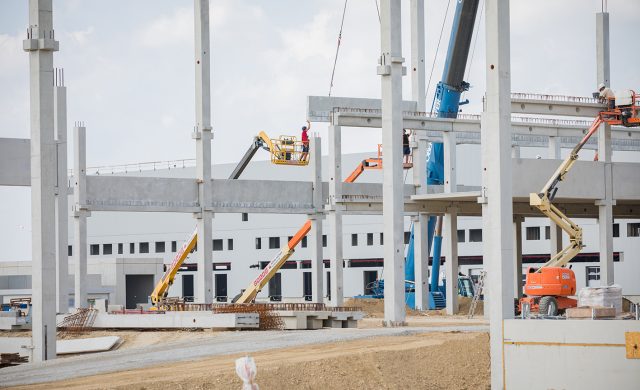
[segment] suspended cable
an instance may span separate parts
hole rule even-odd
[[[426,99],[428,96],[429,91],[433,73],[435,67],[435,63],[437,58],[445,25],[448,14],[448,11],[450,7],[451,0],[449,0],[447,4],[447,6],[443,20],[443,24],[442,25],[440,34],[433,62],[425,95]]]
[[[378,0],[374,0],[375,6],[376,4],[377,16],[378,14],[379,23],[381,23],[381,18],[378,4]]]
[[[470,76],[471,74],[475,51],[478,38],[480,34],[480,22],[481,24],[484,8],[482,0],[480,4],[481,10],[478,20],[478,27],[474,41],[474,42],[471,55],[470,62],[467,68],[467,75],[464,80],[470,80]],[[464,96],[465,96],[467,91],[464,91],[462,95],[462,99],[460,100],[464,100]]]
[[[332,90],[335,73],[337,62],[340,47],[344,21],[345,17],[347,4],[348,0],[345,0],[342,17],[340,28],[337,41],[337,46],[334,61],[331,77],[329,91],[328,96],[331,96],[331,92]]]

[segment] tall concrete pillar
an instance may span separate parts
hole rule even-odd
[[[323,262],[322,229],[322,223],[323,215],[322,213],[323,203],[321,160],[322,156],[321,151],[321,142],[320,137],[314,136],[310,140],[310,164],[313,169],[313,175],[312,179],[313,185],[313,204],[317,214],[310,215],[311,225],[311,230],[308,235],[309,239],[309,245],[311,256],[312,290],[312,302],[317,303],[324,303],[323,292],[323,272],[324,266]]]
[[[485,24],[486,28],[486,64],[487,86],[485,111],[482,116],[481,147],[483,174],[483,195],[481,199],[483,220],[483,256],[487,272],[486,284],[489,301],[491,372],[491,388],[496,389],[504,389],[503,374],[503,319],[514,317],[514,308],[513,304],[514,290],[514,254],[512,190],[512,175],[510,151],[512,141],[511,137],[510,86],[510,33],[509,0],[486,0]]]
[[[614,202],[612,189],[612,159],[611,126],[607,124],[602,124],[598,131],[598,160],[604,164],[605,172],[605,198],[597,202],[599,209],[599,216],[598,220],[599,230],[600,274],[601,285],[610,285],[614,283],[613,246],[613,208]],[[596,13],[596,38],[597,70],[597,82],[610,86],[609,24],[609,12]]]
[[[562,229],[556,224],[552,221],[550,221],[550,255],[551,257],[555,255],[560,252],[563,248],[562,237]],[[561,155],[560,139],[557,137],[549,137],[548,152],[548,159],[556,159],[558,160],[562,158]]]
[[[426,112],[426,101],[425,90],[426,86],[425,79],[425,29],[424,6],[424,0],[411,0],[410,5],[411,33],[411,65],[412,99],[418,103],[418,111]]]
[[[54,136],[54,101],[53,52],[58,50],[58,44],[53,34],[52,0],[29,0],[29,25],[27,38],[23,42],[23,49],[29,53],[30,83],[30,140],[32,247],[32,288],[33,310],[32,323],[33,361],[41,361],[56,357],[56,260],[54,188],[57,176],[55,170],[56,162]]]
[[[428,270],[429,251],[428,234],[428,214],[424,213],[419,213],[417,217],[414,217],[414,259],[415,281],[415,310],[428,310],[428,305],[429,279]]]
[[[332,306],[338,306],[342,305],[344,300],[343,285],[343,247],[342,224],[342,178],[341,155],[341,127],[332,125],[329,128],[329,157],[328,155],[330,169],[329,188],[329,208],[327,218],[329,230],[328,239],[330,266],[330,300]]]
[[[377,71],[381,77],[382,99],[382,139],[384,155],[383,174],[383,209],[384,231],[385,312],[384,323],[388,326],[405,325],[404,256],[403,231],[404,208],[402,150],[403,117],[402,112],[402,77],[404,72],[401,42],[401,0],[382,0],[380,5],[381,11],[381,54]]]
[[[211,210],[211,145],[212,135],[211,120],[210,77],[210,44],[209,21],[209,0],[194,0],[195,20],[195,58],[196,122],[195,131],[193,137],[196,141],[196,171],[201,212],[195,214],[198,229],[197,246],[198,250],[196,256],[198,266],[195,297],[197,303],[211,303],[213,299],[212,225],[213,214]]]
[[[73,208],[74,224],[74,234],[73,253],[75,264],[74,279],[75,283],[74,292],[74,304],[76,308],[83,308],[87,307],[87,291],[86,287],[87,279],[87,218],[90,214],[86,205],[86,128],[80,124],[76,124],[74,130],[74,204]]]
[[[514,229],[515,233],[514,237],[515,241],[514,246],[515,250],[515,254],[514,285],[515,293],[514,297],[518,299],[522,298],[523,292],[522,279],[523,275],[522,266],[522,223],[524,218],[520,216],[514,216]]]
[[[57,227],[56,264],[57,308],[58,313],[68,313],[68,281],[69,277],[68,266],[68,222],[69,218],[68,201],[67,145],[67,117],[66,88],[64,85],[63,71],[61,69],[56,72],[56,85],[54,97],[55,109],[55,125],[57,157],[56,211]]]
[[[446,291],[446,312],[450,315],[457,314],[458,310],[458,251],[457,228],[457,209],[453,207],[448,209],[444,216],[443,225],[443,240],[445,259]]]

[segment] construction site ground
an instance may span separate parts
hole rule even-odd
[[[257,382],[262,389],[395,388],[489,389],[489,360],[487,324],[481,316],[469,320],[463,315],[449,316],[433,312],[411,312],[407,318],[408,327],[384,328],[381,321],[380,300],[360,302],[368,315],[359,323],[359,329],[327,329],[307,331],[92,331],[76,337],[119,336],[124,340],[117,350],[96,354],[78,355],[45,362],[0,369],[0,386],[20,386],[24,388],[99,389],[103,388],[140,389],[152,388],[163,389],[236,389],[241,387],[241,381],[235,373],[235,359],[248,354],[255,358],[258,369]],[[28,336],[28,332],[12,332],[12,335]]]

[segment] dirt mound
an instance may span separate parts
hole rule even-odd
[[[472,298],[459,296],[458,298],[459,310],[459,314],[464,315],[468,314],[471,306]],[[474,316],[484,316],[484,302],[480,300],[477,304],[474,312]]]
[[[353,298],[345,300],[344,306],[353,307],[360,307],[365,313],[365,317],[372,318],[384,318],[384,299],[376,299]],[[410,316],[443,316],[447,314],[444,309],[440,310],[419,311],[406,307],[407,315]],[[472,298],[458,296],[459,310],[459,315],[467,315],[470,307]],[[483,307],[483,302],[479,301],[476,307],[475,316],[481,316],[484,314]]]

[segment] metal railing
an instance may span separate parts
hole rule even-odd
[[[156,161],[121,164],[117,165],[111,165],[88,167],[86,170],[87,174],[93,174],[97,175],[136,172],[151,171],[169,169],[178,169],[194,167],[196,166],[196,159],[180,159],[178,160]],[[68,172],[71,177],[73,174],[73,169],[69,169]]]

